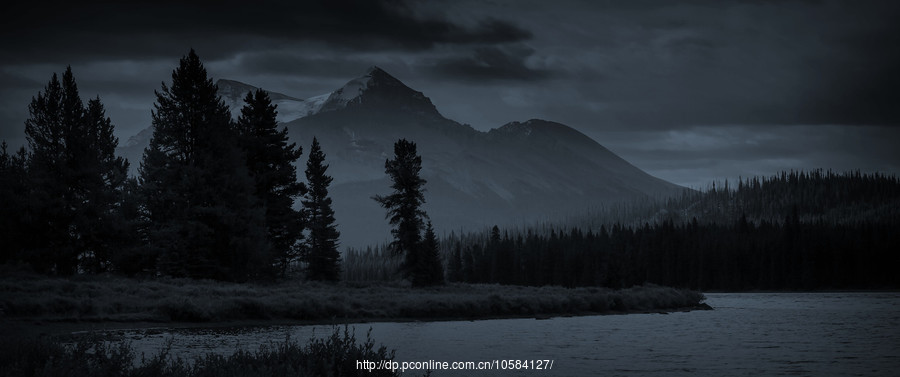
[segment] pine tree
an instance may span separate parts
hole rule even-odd
[[[71,110],[71,106],[64,105],[79,101],[77,90],[71,84],[75,81],[66,79],[67,86],[65,90],[54,73],[45,89],[33,98],[29,106],[29,117],[25,123],[25,132],[30,152],[28,184],[32,191],[27,199],[28,214],[34,231],[27,247],[28,251],[24,258],[39,272],[70,274],[75,272],[77,261],[77,254],[70,241],[69,230],[72,220],[69,199],[68,183],[65,177],[67,173],[67,164],[66,135],[73,117],[81,117],[81,108],[74,114],[63,115],[64,109]]]
[[[85,230],[80,236],[81,243],[82,269],[93,272],[101,272],[110,269],[110,260],[113,254],[130,243],[128,237],[120,237],[121,233],[129,230],[122,227],[121,202],[129,165],[126,160],[115,155],[115,149],[118,144],[110,118],[106,117],[104,108],[98,97],[89,101],[84,116],[81,129],[73,130],[70,167],[73,175],[71,181],[76,182],[75,200],[80,204],[79,212],[74,219],[75,228]]]
[[[8,146],[5,141],[0,144],[0,245],[4,245],[0,250],[0,264],[22,259],[21,253],[25,248],[27,235],[31,233],[25,220],[27,213],[28,188],[26,179],[27,173],[27,153],[23,146],[14,154],[7,153]]]
[[[266,238],[264,213],[254,195],[254,183],[247,170],[244,156],[232,128],[229,109],[217,94],[217,90],[196,53],[192,50],[180,62],[179,67],[173,71],[171,88],[163,84],[152,113],[153,135],[140,169],[146,221],[146,242],[151,251],[159,254],[159,270],[167,275],[241,281],[263,272],[270,263]]]
[[[339,233],[336,228],[332,200],[328,195],[328,187],[332,181],[332,177],[325,175],[329,165],[323,163],[325,158],[317,139],[313,138],[305,173],[310,188],[305,198],[302,202],[308,216],[309,235],[307,239],[307,253],[308,271],[307,278],[311,280],[321,280],[334,281],[339,280],[341,271],[340,262],[340,254],[337,249]]]
[[[425,233],[421,248],[421,256],[418,269],[421,275],[421,279],[425,285],[438,285],[444,283],[444,272],[440,252],[440,246],[430,220],[426,225]]]
[[[276,118],[277,112],[267,93],[262,90],[248,93],[236,125],[236,130],[242,147],[246,155],[246,166],[255,183],[255,194],[262,202],[265,208],[265,220],[268,239],[277,269],[283,277],[288,267],[299,255],[305,220],[303,212],[293,209],[295,199],[307,193],[305,185],[297,180],[297,174],[294,164],[302,154],[302,148],[297,147],[295,143],[288,144],[287,127],[278,132]]]
[[[90,100],[87,107],[82,103],[70,66],[63,75],[61,85],[54,73],[44,92],[33,99],[29,107],[30,116],[26,123],[25,130],[31,152],[29,163],[29,185],[32,189],[27,202],[33,234],[30,259],[38,270],[70,275],[80,269],[89,272],[99,272],[108,268],[110,255],[117,246],[109,242],[115,231],[115,217],[122,187],[127,174],[128,162],[114,154],[118,141],[113,135],[114,127],[105,112],[99,98]]]
[[[461,243],[457,242],[451,252],[449,258],[447,269],[447,280],[453,282],[459,282],[464,281],[463,276],[463,271],[462,248]]]
[[[116,245],[117,250],[109,257],[115,272],[129,276],[142,274],[146,275],[155,273],[156,263],[155,255],[143,243],[145,232],[141,219],[143,200],[141,188],[138,179],[130,176],[125,182],[122,189],[115,221],[113,235],[110,240],[111,244]]]
[[[394,238],[390,245],[392,252],[396,255],[404,255],[403,272],[406,277],[410,279],[414,286],[421,286],[428,285],[427,272],[422,270],[421,254],[422,230],[424,226],[424,219],[428,216],[421,208],[425,201],[424,196],[424,186],[427,181],[419,176],[421,168],[421,158],[417,153],[415,143],[402,139],[396,142],[394,146],[395,157],[385,162],[385,171],[392,180],[393,193],[387,196],[376,196],[372,198],[387,210],[386,217],[394,228],[391,232]]]

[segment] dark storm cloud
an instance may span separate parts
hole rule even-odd
[[[27,114],[27,100],[37,93],[32,93],[32,88],[42,88],[47,82],[42,83],[27,77],[10,73],[0,70],[0,103],[0,140],[6,140],[11,146],[18,147],[24,142],[24,136],[21,130],[24,126],[23,124],[24,120],[23,114]]]
[[[51,74],[72,65],[84,98],[100,95],[123,141],[148,125],[153,95],[190,47],[196,48],[213,77],[233,79],[301,98],[330,92],[375,64],[431,98],[443,115],[484,131],[514,120],[549,119],[577,128],[647,171],[678,183],[689,184],[738,175],[767,174],[790,167],[874,168],[900,172],[900,157],[890,146],[900,129],[900,48],[900,1],[627,1],[463,0],[435,2],[359,1],[274,2],[224,1],[195,3],[176,1],[22,3],[4,8],[7,19],[0,27],[0,138],[21,140],[29,99],[44,87]]]
[[[227,56],[239,51],[258,50],[283,46],[299,41],[323,42],[331,48],[341,47],[359,50],[424,50],[439,44],[489,44],[528,40],[532,33],[509,22],[487,17],[470,24],[463,25],[436,15],[421,16],[408,2],[397,0],[322,1],[310,2],[290,1],[266,2],[239,1],[189,2],[184,1],[64,2],[47,3],[21,2],[5,11],[12,16],[0,27],[4,44],[0,50],[6,62],[27,62],[107,58],[132,59],[178,56],[185,48],[204,46],[204,56],[215,59]]]
[[[234,69],[251,74],[257,74],[278,75],[282,74],[293,75],[301,74],[321,78],[332,78],[349,79],[348,72],[355,73],[361,72],[363,68],[371,65],[375,62],[343,56],[331,56],[309,57],[304,54],[298,54],[291,51],[266,51],[241,55],[235,64]]]
[[[35,80],[28,77],[24,77],[20,75],[17,75],[2,71],[0,71],[0,87],[8,89],[28,89],[32,88],[37,84],[39,84],[39,82]]]
[[[471,81],[484,84],[500,81],[539,81],[549,78],[552,74],[551,70],[531,68],[526,64],[526,60],[535,53],[534,49],[518,46],[520,47],[483,47],[474,49],[471,55],[466,57],[452,57],[443,59],[435,63],[430,71],[438,77]]]
[[[834,56],[830,61],[807,61],[810,73],[821,79],[811,81],[810,88],[811,95],[803,103],[804,110],[816,115],[820,123],[827,122],[841,124],[871,124],[900,125],[900,70],[900,48],[900,22],[896,22],[900,17],[899,5],[889,13],[896,17],[893,22],[884,23],[878,18],[868,19],[870,23],[848,34],[831,36],[827,42],[842,54]]]
[[[553,99],[534,102],[546,116],[573,124],[619,128],[679,129],[699,125],[742,124],[802,125],[807,124],[900,125],[900,74],[900,23],[900,2],[848,2],[844,1],[802,2],[654,2],[591,2],[553,18],[554,12],[547,8],[532,12],[530,25],[535,31],[536,56],[553,62],[543,65],[575,79],[555,87],[541,88],[554,93]],[[563,19],[564,27],[553,27]]]

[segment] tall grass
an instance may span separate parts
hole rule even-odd
[[[256,351],[239,350],[228,356],[211,353],[193,360],[186,360],[172,355],[165,349],[148,358],[136,359],[135,351],[125,342],[111,343],[95,338],[83,339],[74,344],[66,346],[44,339],[33,339],[0,343],[0,376],[18,377],[45,376],[121,376],[128,377],[161,376],[174,377],[267,376],[401,376],[399,371],[357,369],[357,361],[368,360],[393,360],[394,352],[388,352],[385,347],[376,347],[368,333],[365,342],[358,343],[354,334],[344,327],[343,331],[336,327],[330,337],[322,339],[311,339],[306,345],[287,339],[282,343],[259,347]]]
[[[240,284],[180,279],[137,280],[118,277],[89,276],[64,279],[41,276],[4,276],[0,280],[0,316],[10,319],[43,319],[52,321],[181,322],[205,322],[247,320],[292,320],[336,323],[363,320],[478,318],[516,316],[582,314],[635,311],[659,311],[695,307],[705,299],[699,292],[650,285],[622,290],[594,288],[530,287],[475,284],[450,284],[429,289],[412,289],[402,283],[371,283],[349,282],[333,284],[290,281],[270,284]]]

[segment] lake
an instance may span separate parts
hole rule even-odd
[[[494,375],[529,376],[761,376],[789,375],[834,376],[900,376],[900,293],[707,293],[707,301],[715,310],[665,314],[638,314],[534,319],[393,323],[369,323],[352,325],[359,340],[365,339],[365,333],[370,329],[375,342],[396,350],[396,361],[487,362],[494,360],[553,360],[552,369],[537,370],[473,371],[437,371],[433,376]],[[287,335],[297,341],[331,334],[332,326],[271,326],[265,327],[214,329],[138,330],[121,333],[140,352],[155,353],[171,338],[173,352],[188,358],[208,352],[229,353],[239,347],[255,349],[260,345],[283,341]]]

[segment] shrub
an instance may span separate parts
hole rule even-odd
[[[368,331],[365,342],[358,343],[354,333],[345,326],[342,330],[335,326],[331,335],[323,339],[313,338],[304,346],[288,338],[282,343],[262,346],[256,351],[238,350],[230,355],[207,354],[190,362],[169,355],[170,346],[149,358],[135,359],[135,352],[127,342],[110,342],[95,338],[86,338],[70,345],[64,345],[45,339],[24,339],[0,344],[0,370],[5,377],[34,376],[50,377],[63,376],[103,377],[108,376],[141,377],[161,376],[176,377],[207,377],[232,376],[236,377],[305,376],[357,376],[386,377],[400,376],[400,371],[357,369],[357,361],[393,360],[395,353],[382,346],[377,348]]]

